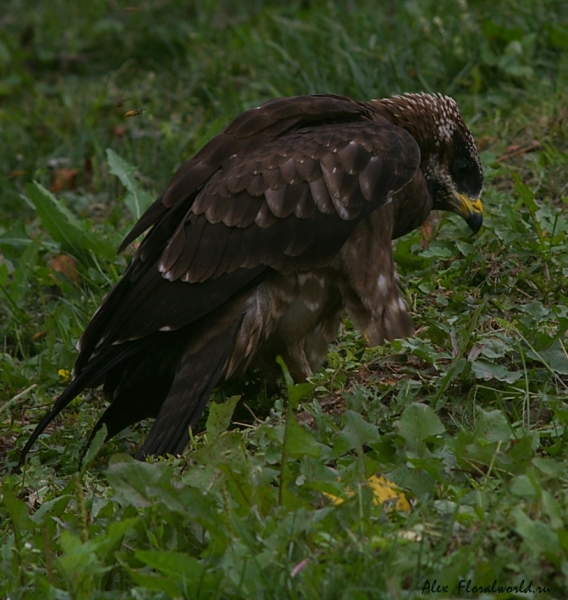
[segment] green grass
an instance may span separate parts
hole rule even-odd
[[[568,593],[568,339],[568,186],[568,6],[555,0],[376,2],[237,2],[188,3],[177,0],[129,3],[4,0],[0,24],[0,466],[0,598],[87,598],[564,598]],[[75,356],[75,343],[105,293],[116,283],[129,258],[113,254],[141,206],[161,191],[176,168],[237,113],[275,96],[319,92],[341,93],[364,99],[419,89],[454,94],[479,141],[486,177],[484,229],[473,239],[456,217],[443,216],[428,243],[419,231],[397,242],[396,256],[419,330],[414,338],[371,349],[348,322],[325,367],[308,385],[284,387],[273,396],[258,379],[218,390],[216,400],[242,394],[230,426],[234,402],[215,404],[203,429],[180,459],[143,464],[128,458],[148,430],[144,423],[89,453],[89,467],[75,474],[83,443],[103,404],[99,393],[84,394],[37,443],[23,474],[9,473],[32,428],[62,388]],[[383,474],[402,489],[412,506],[407,512],[375,504],[366,479]],[[63,256],[72,256],[77,274],[58,271]],[[336,506],[328,494],[346,500]],[[125,112],[145,109],[130,119]]]

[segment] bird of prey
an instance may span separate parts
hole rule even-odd
[[[295,379],[306,379],[324,363],[328,344],[334,339],[345,311],[373,345],[414,333],[400,290],[392,255],[392,240],[420,226],[434,208],[460,214],[475,233],[481,227],[483,174],[474,140],[453,98],[423,94],[407,94],[365,102],[334,94],[278,98],[241,114],[178,170],[161,196],[152,204],[124,240],[119,251],[147,231],[123,277],[103,301],[82,336],[71,382],[36,428],[20,455],[22,460],[49,422],[83,390],[101,385],[110,403],[94,429],[106,425],[109,438],[144,418],[155,418],[153,426],[136,457],[181,453],[217,382],[239,376],[251,367],[273,368],[275,357],[281,355]]]

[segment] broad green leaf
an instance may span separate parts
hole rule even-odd
[[[547,476],[553,478],[557,478],[562,476],[566,470],[566,466],[564,462],[556,460],[549,458],[538,457],[534,457],[531,462],[540,471]]]
[[[177,552],[164,550],[157,551],[149,550],[139,550],[135,552],[136,558],[151,567],[170,577],[175,581],[182,582],[194,583],[199,580],[204,569],[202,563],[195,558],[189,555]]]
[[[168,577],[164,576],[159,576],[149,575],[131,568],[128,568],[129,573],[135,583],[146,591],[163,592],[171,599],[183,598],[179,584]]]
[[[144,190],[138,182],[136,178],[136,169],[111,149],[107,147],[107,160],[111,173],[117,176],[128,192],[124,200],[134,219],[138,220],[151,203],[154,201],[154,196]]]
[[[531,213],[535,213],[539,208],[538,204],[535,201],[535,194],[527,185],[522,182],[521,178],[518,173],[512,173],[514,184],[515,190],[519,195],[524,204],[525,204]]]
[[[485,361],[478,360],[472,363],[472,371],[477,378],[485,380],[495,379],[509,383],[513,383],[518,380],[523,376],[521,372],[510,372],[504,365],[489,363]]]
[[[164,575],[167,579],[145,577],[145,580],[137,579],[141,583],[150,584],[152,589],[161,589],[173,598],[180,597],[181,590],[191,590],[191,598],[209,597],[208,590],[218,585],[213,573],[207,570],[207,564],[187,554],[168,550],[155,551],[151,550],[137,550],[134,557]],[[177,583],[178,590],[176,594],[167,581]]]
[[[237,466],[243,464],[244,444],[243,436],[236,431],[231,431],[215,438],[192,453],[192,458],[198,462],[209,467],[215,467],[219,464],[225,464]]]
[[[488,411],[479,408],[476,410],[475,431],[476,437],[482,438],[489,443],[510,440],[512,432],[511,427],[502,411],[498,410]]]
[[[23,530],[32,530],[37,526],[30,517],[29,514],[30,510],[25,502],[17,498],[12,489],[6,482],[0,489],[2,502],[9,514],[15,531],[16,532]]]
[[[110,559],[112,555],[119,547],[126,533],[130,531],[140,523],[140,517],[136,516],[111,523],[103,534],[98,535],[92,542],[94,550],[102,559]]]
[[[519,307],[520,310],[529,314],[534,318],[537,322],[540,321],[549,315],[550,309],[544,307],[542,303],[538,301],[534,301]]]
[[[561,375],[568,375],[568,358],[566,348],[562,343],[560,339],[556,339],[548,348],[537,353],[531,350],[526,354],[531,358],[543,362],[549,366],[551,370]]]
[[[413,235],[409,235],[398,239],[395,244],[393,252],[393,255],[398,266],[410,270],[420,268],[425,262],[423,257],[413,252],[413,248],[417,243],[417,232]]]
[[[504,341],[498,338],[486,338],[481,342],[480,349],[482,355],[490,359],[501,358],[505,356],[512,351],[511,345],[506,344]]]
[[[63,551],[63,555],[59,557],[59,563],[66,575],[73,583],[76,588],[83,588],[99,576],[113,567],[104,567],[96,553],[96,542],[92,541],[83,542],[76,536],[69,531],[63,530],[60,537],[60,544]]]
[[[510,492],[516,496],[529,499],[537,498],[539,494],[538,490],[535,486],[533,482],[528,476],[521,474],[513,479],[509,484],[509,488]]]
[[[203,518],[212,519],[212,514],[209,500],[199,490],[187,485],[181,488],[177,487],[172,481],[173,467],[162,463],[144,463],[124,455],[115,455],[106,473],[109,482],[115,493],[114,499],[124,506],[132,505],[137,508],[148,508],[161,502],[168,510],[193,519]],[[229,435],[225,435],[218,439],[222,440]]]
[[[459,358],[453,361],[446,371],[440,382],[440,386],[435,398],[435,402],[434,406],[438,410],[448,401],[444,394],[452,382],[458,378],[464,370],[467,364],[467,360],[464,358]]]
[[[115,492],[115,499],[124,504],[130,504],[139,508],[150,507],[156,499],[156,488],[159,488],[161,483],[169,481],[168,472],[172,470],[161,463],[143,463],[125,455],[115,455],[106,472],[110,484]]]
[[[234,410],[241,396],[234,396],[221,403],[210,403],[209,413],[206,424],[206,428],[209,440],[212,441],[216,439],[227,430],[231,422]]]
[[[550,523],[553,529],[564,529],[563,515],[565,514],[563,508],[558,500],[552,493],[547,490],[542,490],[542,506],[545,513],[550,518]]]
[[[527,185],[523,183],[519,174],[514,172],[512,174],[513,177],[515,190],[519,196],[522,202],[527,208],[531,216],[532,226],[538,237],[540,242],[541,248],[545,245],[545,238],[541,224],[538,218],[537,213],[540,208],[535,200],[535,194]]]
[[[30,244],[32,240],[30,238],[21,224],[17,224],[19,225],[13,228],[8,231],[1,234],[0,237],[0,245],[11,246],[17,248],[23,248]]]
[[[455,255],[450,248],[433,243],[430,247],[422,252],[422,256],[429,258],[433,257],[438,258],[451,258]]]
[[[405,439],[410,446],[419,446],[425,439],[444,433],[445,429],[439,418],[433,410],[427,405],[420,403],[413,403],[406,408],[398,421],[394,423],[399,432]]]
[[[114,250],[100,237],[86,230],[84,225],[50,192],[37,182],[26,184],[26,191],[43,225],[49,232],[53,239],[61,245],[62,250],[71,253],[76,257],[90,262],[89,252],[93,252],[97,256],[101,256],[109,260],[114,256]]]
[[[478,253],[478,249],[473,244],[466,242],[462,240],[456,240],[456,246],[463,256],[475,255]]]
[[[410,490],[411,492],[420,497],[427,495],[432,496],[434,495],[436,483],[434,477],[428,473],[420,469],[412,469],[406,466],[401,466],[384,475],[391,481],[402,488]]]
[[[351,450],[355,449],[361,451],[366,444],[378,442],[380,438],[377,427],[369,423],[358,413],[351,410],[346,410],[343,416],[344,428],[335,439],[333,449],[334,455],[338,456],[342,455]]]
[[[321,454],[321,445],[315,439],[312,434],[297,422],[296,418],[293,414],[289,414],[286,424],[285,445],[285,451],[286,455],[296,458],[300,458],[304,456],[310,456],[316,458]]]
[[[544,554],[555,563],[558,564],[559,557],[561,556],[561,549],[558,536],[556,532],[550,525],[539,520],[533,520],[520,508],[516,508],[513,512],[515,523],[515,531],[523,538],[527,545],[535,555]]]
[[[549,30],[550,38],[552,45],[558,48],[563,50],[568,49],[568,28],[560,23],[551,23],[549,26]]]
[[[282,357],[278,356],[276,360],[282,369],[287,389],[288,401],[292,409],[296,409],[300,401],[310,395],[314,388],[313,384],[307,382],[295,384]]]
[[[41,524],[45,518],[59,518],[66,508],[69,502],[75,497],[69,494],[64,494],[41,504],[41,507],[31,516],[32,520],[37,524]]]

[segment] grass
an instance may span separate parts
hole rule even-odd
[[[564,598],[568,591],[568,484],[567,480],[568,374],[567,338],[568,215],[565,171],[568,158],[568,8],[560,0],[396,2],[207,2],[207,9],[175,0],[127,4],[97,0],[83,6],[63,0],[32,5],[24,0],[5,0],[0,21],[0,252],[0,443],[2,472],[0,518],[0,596],[56,598]],[[98,393],[84,394],[42,437],[22,474],[9,473],[32,428],[64,384],[75,357],[74,344],[105,293],[116,283],[129,258],[113,253],[142,206],[161,191],[179,164],[239,112],[274,96],[321,92],[343,93],[363,99],[419,89],[454,94],[480,144],[486,179],[484,229],[473,239],[456,217],[447,217],[397,242],[396,256],[419,330],[415,337],[370,349],[347,322],[324,367],[307,385],[285,385],[273,398],[258,380],[217,391],[216,400],[242,395],[241,401],[213,404],[206,424],[182,458],[141,464],[127,457],[143,438],[147,424],[128,430],[106,445],[95,443],[84,471],[75,473],[84,440],[103,404]],[[368,478],[383,474],[403,491],[411,509],[376,503]]]

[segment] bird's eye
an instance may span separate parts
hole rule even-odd
[[[455,176],[461,179],[466,178],[470,174],[471,170],[469,164],[463,160],[459,159],[454,162],[454,170]]]

